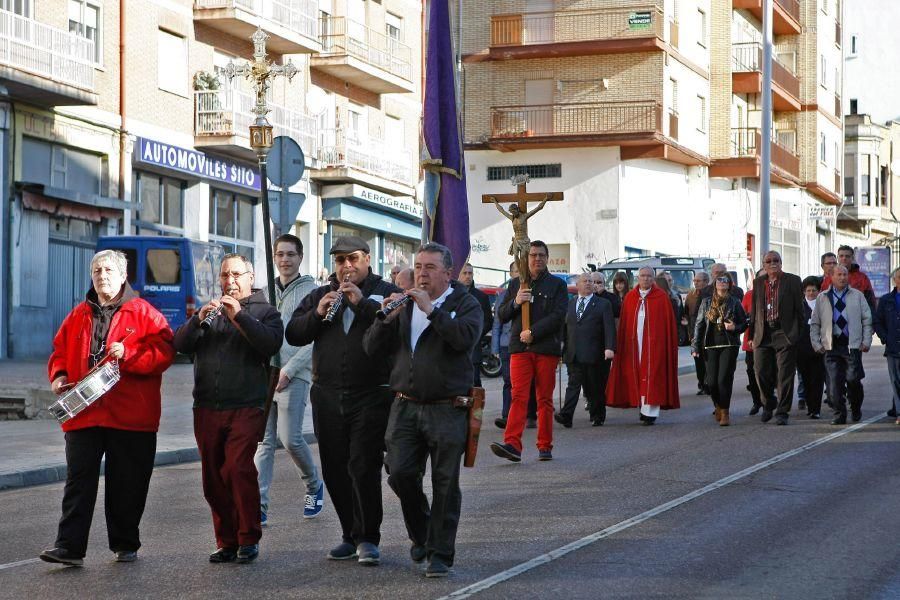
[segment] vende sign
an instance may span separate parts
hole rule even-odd
[[[549,272],[554,273],[570,273],[570,244],[548,244],[549,256],[547,264]]]
[[[135,162],[165,168],[251,190],[260,191],[260,178],[258,170],[230,161],[209,156],[203,153],[144,138],[138,138],[138,151]]]

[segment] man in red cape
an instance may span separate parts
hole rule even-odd
[[[631,408],[640,407],[640,418],[643,425],[653,425],[661,409],[679,409],[677,334],[676,325],[669,296],[653,283],[654,271],[649,267],[644,267],[638,273],[638,285],[626,295],[621,309],[619,326],[617,334],[617,348],[607,389],[607,406],[618,408]]]

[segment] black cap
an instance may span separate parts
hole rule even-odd
[[[330,254],[349,254],[357,251],[361,251],[367,254],[370,253],[369,245],[361,238],[357,236],[346,236],[338,238],[330,250]]]

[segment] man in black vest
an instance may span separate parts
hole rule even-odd
[[[342,542],[328,553],[330,560],[357,559],[363,565],[377,565],[379,561],[380,526],[383,518],[381,480],[385,431],[392,398],[388,385],[389,367],[387,356],[368,357],[363,350],[363,336],[373,322],[384,298],[400,290],[371,271],[368,244],[358,236],[340,237],[331,248],[337,271],[330,276],[330,283],[315,290],[305,297],[294,313],[286,329],[286,341],[296,347],[313,343],[313,383],[310,393],[314,425],[322,467],[323,479],[342,526]],[[338,309],[331,320],[326,320],[331,308],[338,301]]]
[[[578,295],[570,300],[566,315],[563,357],[567,367],[568,381],[564,406],[555,416],[555,421],[570,429],[582,386],[587,398],[590,417],[593,426],[602,426],[605,420],[605,388],[616,345],[616,333],[612,308],[608,301],[593,293],[593,285],[590,273],[581,273],[576,284]]]

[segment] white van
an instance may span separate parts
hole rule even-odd
[[[732,278],[734,285],[738,286],[746,292],[752,287],[752,282],[755,278],[755,271],[751,262],[745,258],[733,258],[719,261],[725,264],[728,271]]]

